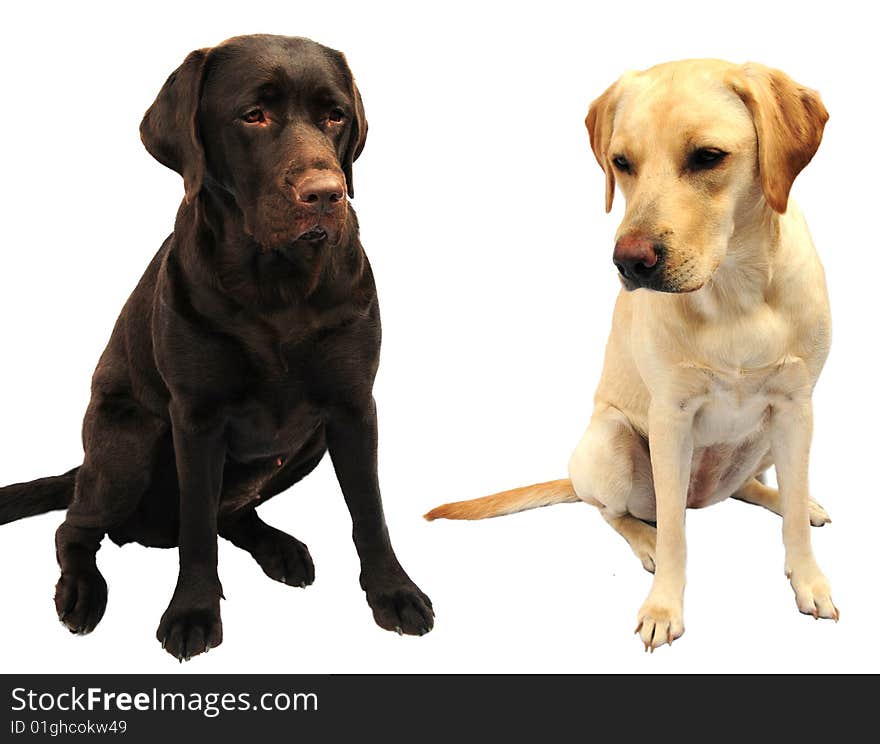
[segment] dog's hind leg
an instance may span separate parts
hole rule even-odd
[[[732,495],[732,498],[763,507],[781,516],[782,512],[781,498],[777,490],[765,485],[756,478],[754,478]],[[815,527],[820,527],[832,521],[825,509],[811,498],[809,504],[809,513],[810,523]]]
[[[620,411],[611,407],[599,405],[595,411],[589,426],[575,450],[569,463],[569,474],[576,492],[581,499],[598,507],[604,519],[625,539],[646,570],[653,573],[655,566],[656,528],[647,522],[656,519],[650,460],[644,440]]]
[[[107,585],[96,564],[96,553],[106,532],[118,525],[135,510],[148,487],[155,446],[166,424],[145,413],[132,400],[105,400],[97,395],[91,402],[85,419],[84,432],[85,461],[77,474],[74,495],[65,520],[55,533],[56,555],[61,571],[55,592],[55,604],[59,619],[73,633],[84,634],[92,631],[103,616],[107,599]]]
[[[255,509],[248,509],[242,514],[234,514],[219,523],[219,534],[223,537],[252,555],[267,576],[277,581],[294,586],[305,587],[314,582],[314,565],[306,545],[287,534],[263,522],[257,514]]]

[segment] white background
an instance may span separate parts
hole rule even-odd
[[[303,482],[262,509],[265,519],[308,543],[316,563],[316,585],[302,591],[269,581],[249,556],[224,542],[220,547],[224,644],[180,668],[153,637],[176,580],[177,552],[106,543],[98,558],[111,592],[106,617],[92,636],[74,638],[56,621],[52,600],[57,573],[52,540],[61,512],[0,527],[0,670],[7,672],[878,672],[877,483],[877,171],[876,24],[858,15],[858,3],[456,3],[249,2],[29,5],[6,11],[0,57],[0,146],[3,174],[0,280],[0,484],[61,472],[81,462],[79,431],[92,371],[125,298],[172,226],[182,180],[151,159],[138,141],[139,120],[167,76],[190,50],[253,31],[306,36],[346,52],[364,97],[371,134],[355,170],[356,206],[380,293],[386,339],[376,391],[380,414],[380,473],[391,533],[402,563],[436,604],[437,628],[425,638],[402,638],[377,629],[362,595],[347,513],[328,460]],[[780,519],[756,507],[730,502],[688,514],[689,563],[683,639],[648,656],[632,632],[651,577],[591,506],[567,505],[479,523],[424,522],[420,515],[435,504],[564,476],[569,454],[587,423],[618,283],[609,257],[623,199],[609,217],[603,210],[603,177],[590,152],[583,120],[589,104],[624,70],[695,55],[764,62],[819,90],[832,116],[821,149],[794,187],[826,266],[836,330],[831,357],[817,389],[811,489],[835,521],[812,535],[820,564],[833,582],[840,624],[800,616],[784,576]]]

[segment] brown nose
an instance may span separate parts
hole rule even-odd
[[[653,241],[640,233],[634,233],[622,236],[616,243],[613,255],[613,261],[622,276],[631,283],[639,287],[647,285],[662,263],[664,248],[663,244]]]
[[[320,173],[313,175],[307,176],[294,186],[294,191],[298,204],[307,208],[311,211],[318,213],[329,213],[342,204],[345,198],[345,188],[342,178],[331,173]]]

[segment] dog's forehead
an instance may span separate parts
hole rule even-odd
[[[727,72],[734,66],[724,63],[694,61],[685,63],[670,63],[639,73],[629,73],[621,79],[621,95],[614,121],[614,137],[644,139],[647,133],[654,132],[657,138],[676,142],[699,139],[702,135],[732,142],[753,135],[754,127],[749,112],[728,82]]]
[[[219,94],[227,98],[246,97],[271,85],[280,93],[308,92],[317,89],[335,89],[345,93],[349,84],[347,67],[341,54],[309,40],[295,37],[240,37],[226,42],[212,50],[212,65],[204,89],[208,95]]]

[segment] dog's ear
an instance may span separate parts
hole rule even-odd
[[[342,160],[342,167],[347,185],[347,191],[349,198],[354,198],[353,177],[353,163],[360,155],[364,147],[368,128],[361,96],[357,87],[352,78],[352,95],[355,108],[350,128],[349,136]]]
[[[611,212],[615,188],[615,179],[613,167],[608,152],[613,129],[614,116],[617,104],[619,81],[611,86],[598,98],[591,103],[585,122],[589,135],[591,147],[596,158],[606,175],[606,183],[605,206],[606,212]]]
[[[754,63],[746,63],[733,73],[730,85],[750,111],[756,129],[758,145],[758,162],[763,193],[770,206],[778,213],[786,212],[790,190],[797,175],[810,161],[818,149],[826,122],[829,116],[817,92],[799,85],[783,72]]]
[[[155,100],[145,114],[140,126],[141,139],[148,152],[161,163],[183,176],[185,189],[185,197],[188,203],[197,195],[201,188],[205,169],[205,156],[198,129],[197,114],[206,63],[210,49],[200,49],[190,53],[181,65],[169,76]]]

